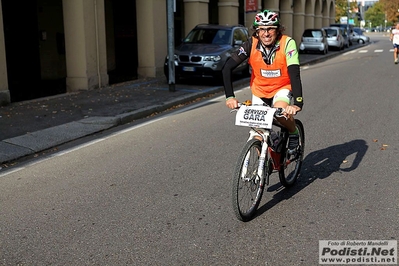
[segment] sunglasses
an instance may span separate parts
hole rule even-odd
[[[263,28],[258,28],[255,30],[259,33],[273,32],[278,28],[275,26],[271,27]]]

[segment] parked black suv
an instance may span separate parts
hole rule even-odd
[[[241,25],[230,26],[207,24],[200,24],[193,28],[179,46],[175,47],[174,63],[175,61],[175,78],[176,82],[183,77],[208,77],[221,79],[221,69],[232,52],[238,50],[241,44],[249,39],[249,34],[247,29]],[[247,60],[235,69],[234,74],[239,72],[245,75],[249,75],[249,66]],[[167,79],[169,79],[168,57],[166,57],[164,67],[164,73]]]

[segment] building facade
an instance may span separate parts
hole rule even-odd
[[[167,2],[172,1],[176,3],[173,14],[174,28],[174,40],[176,45],[198,23],[243,24],[250,28],[255,14],[260,10],[269,9],[279,12],[282,23],[286,28],[286,33],[294,38],[299,43],[303,31],[307,28],[328,26],[335,18],[335,0],[127,0],[123,1],[115,0],[0,0],[0,105],[75,91],[96,89],[117,83],[144,77],[154,77],[163,76],[163,66],[168,47],[167,20],[170,16],[167,12]]]

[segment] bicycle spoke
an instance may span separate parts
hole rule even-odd
[[[239,220],[248,221],[254,214],[260,202],[264,187],[264,180],[258,174],[259,157],[261,149],[261,142],[258,140],[250,140],[245,146],[239,158],[233,178],[233,186],[232,195],[234,212]]]
[[[285,153],[285,158],[283,162],[283,166],[279,172],[279,176],[281,184],[285,187],[289,187],[293,185],[297,181],[300,171],[302,163],[304,150],[305,141],[303,125],[300,121],[296,119],[297,128],[299,132],[299,147],[295,154],[291,155],[287,153],[288,147],[285,147],[284,151]]]

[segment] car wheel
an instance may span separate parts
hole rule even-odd
[[[365,43],[363,39],[359,39],[358,43],[359,41],[359,44],[364,44]]]

